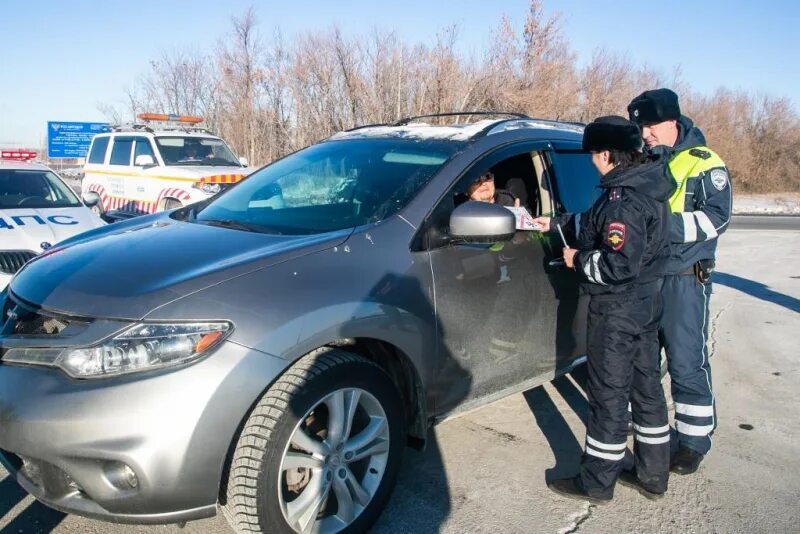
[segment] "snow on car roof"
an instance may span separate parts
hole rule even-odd
[[[358,138],[393,137],[424,140],[431,139],[437,139],[457,141],[467,141],[482,131],[487,130],[487,135],[518,129],[549,129],[572,132],[582,134],[585,126],[575,123],[569,123],[538,119],[519,119],[515,120],[484,120],[473,123],[460,125],[436,126],[426,123],[416,123],[399,126],[373,126],[338,133],[329,138],[335,140]],[[492,124],[497,126],[491,128]]]
[[[458,141],[467,141],[476,134],[499,121],[495,120],[483,120],[473,123],[459,125],[437,126],[422,122],[398,126],[378,126],[361,128],[357,130],[341,132],[334,135],[329,139],[334,140],[356,138],[387,137],[393,137],[424,140],[429,139],[438,139]]]

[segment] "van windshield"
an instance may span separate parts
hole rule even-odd
[[[453,142],[374,138],[326,142],[312,146],[284,158],[258,171],[202,208],[192,221],[260,232],[293,235],[320,233],[353,227],[384,219],[403,208],[462,145]]]
[[[215,138],[168,136],[158,136],[155,140],[165,165],[172,166],[241,166],[240,162],[221,139]]]

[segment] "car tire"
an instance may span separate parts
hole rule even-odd
[[[233,453],[228,476],[223,512],[236,532],[290,533],[317,530],[324,532],[365,532],[378,518],[394,487],[404,447],[404,409],[396,385],[382,368],[361,356],[328,347],[316,350],[300,359],[264,393],[244,423]],[[331,425],[331,416],[340,423]]]

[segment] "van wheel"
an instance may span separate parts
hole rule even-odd
[[[325,347],[312,352],[298,361],[262,396],[244,424],[233,454],[223,510],[232,527],[238,532],[290,533],[295,532],[364,532],[374,523],[385,505],[395,484],[404,447],[403,406],[396,385],[380,367],[365,358],[340,350]]]
[[[166,198],[162,200],[161,211],[166,211],[182,207],[182,203],[179,200],[171,198]]]

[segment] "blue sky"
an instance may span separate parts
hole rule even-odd
[[[261,32],[269,35],[277,25],[287,37],[296,33],[319,30],[336,23],[345,34],[362,34],[374,27],[392,30],[407,41],[433,42],[438,29],[454,24],[459,28],[459,46],[467,53],[481,50],[504,13],[520,28],[528,9],[528,0],[437,0],[391,2],[351,0],[310,0],[289,2],[274,0],[139,0],[132,2],[93,0],[4,0],[0,12],[0,145],[17,144],[38,147],[45,135],[47,120],[97,121],[105,119],[97,108],[99,102],[112,103],[123,101],[125,89],[148,70],[148,63],[163,51],[177,48],[211,50],[230,28],[230,19],[254,4]],[[800,110],[800,68],[795,60],[800,47],[800,3],[774,0],[758,2],[725,2],[720,0],[657,2],[622,0],[545,0],[545,10],[562,12],[565,35],[581,61],[586,61],[600,46],[667,73],[680,66],[682,77],[696,90],[709,93],[720,85],[791,98],[795,108]],[[645,88],[631,88],[632,95]]]

